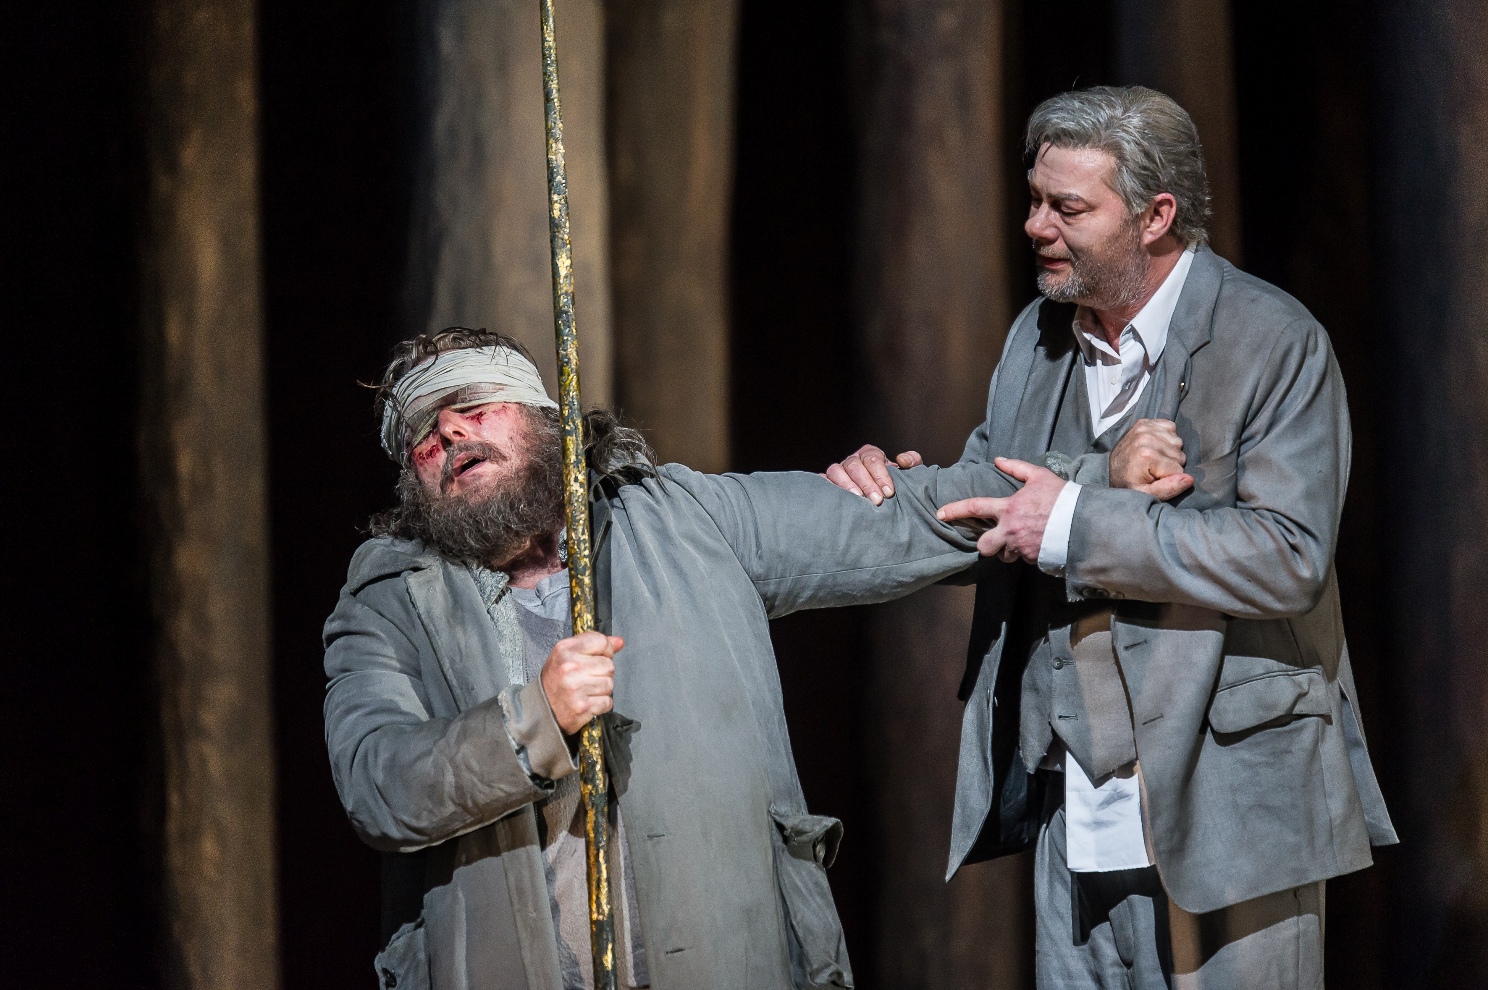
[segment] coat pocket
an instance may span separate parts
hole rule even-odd
[[[1225,734],[1239,733],[1302,716],[1330,716],[1332,711],[1326,678],[1320,670],[1307,668],[1260,675],[1219,689],[1210,705],[1209,722],[1215,732]]]
[[[817,988],[849,988],[854,986],[841,926],[825,871],[835,857],[843,830],[840,821],[829,817],[789,812],[772,807],[770,812],[780,838],[775,847],[775,872],[787,923],[793,982],[798,990]]]
[[[374,962],[381,990],[431,990],[430,968],[427,954],[424,922],[422,918],[400,927]]]

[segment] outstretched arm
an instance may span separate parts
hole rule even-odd
[[[1139,491],[1167,501],[1191,488],[1194,479],[1184,472],[1185,458],[1175,424],[1168,420],[1137,420],[1110,453],[1090,453],[1074,457],[1052,450],[1046,457],[1044,465],[1064,481]],[[837,486],[877,504],[894,496],[894,479],[898,470],[921,465],[924,461],[918,451],[901,452],[891,462],[883,449],[868,443],[844,459],[829,466],[822,476]],[[995,455],[970,456],[970,452],[990,449],[985,439],[988,424],[982,423],[969,441],[961,463],[997,459]],[[1010,482],[1002,488],[987,492],[987,497],[1009,497],[1017,489]]]
[[[744,475],[703,475],[672,464],[661,469],[667,480],[681,485],[703,506],[750,575],[772,617],[801,609],[881,601],[901,596],[962,571],[977,561],[974,533],[936,517],[939,505],[980,492],[1002,489],[1010,483],[991,464],[959,464],[944,468],[918,467],[899,472],[895,497],[878,505],[842,490],[811,473],[791,472]]]

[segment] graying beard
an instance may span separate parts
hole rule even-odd
[[[1140,299],[1145,284],[1135,227],[1128,227],[1134,248],[1133,253],[1127,256],[1128,264],[1109,264],[1088,259],[1081,261],[1072,257],[1070,271],[1062,282],[1056,282],[1052,273],[1040,271],[1037,277],[1038,290],[1052,301],[1060,303],[1083,303],[1097,309],[1120,309]]]
[[[512,457],[520,465],[507,475],[465,494],[431,496],[410,468],[401,473],[397,488],[400,504],[396,512],[396,524],[388,529],[398,536],[418,538],[452,561],[489,565],[509,560],[535,537],[557,532],[563,525],[563,493],[560,436],[557,426],[539,417],[533,417],[525,449]]]

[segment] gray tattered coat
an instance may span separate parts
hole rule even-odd
[[[614,715],[605,718],[606,751],[628,834],[651,984],[659,990],[851,986],[851,972],[825,873],[841,830],[834,820],[807,814],[791,752],[767,619],[799,610],[900,596],[965,568],[975,560],[975,545],[933,517],[936,506],[989,486],[991,466],[970,464],[903,472],[896,497],[878,507],[809,473],[711,477],[668,464],[659,478],[617,488],[608,482],[595,502],[595,560],[601,627],[627,641],[617,661]],[[377,962],[385,987],[560,990],[561,981],[532,803],[546,793],[521,769],[503,720],[549,717],[539,684],[509,684],[510,656],[520,641],[502,642],[467,569],[414,544],[377,538],[358,549],[338,605],[326,626],[326,735],[337,788],[357,832],[385,856],[385,929],[396,934]]]

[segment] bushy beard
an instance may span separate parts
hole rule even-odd
[[[429,492],[411,469],[404,469],[397,486],[400,505],[373,524],[373,532],[419,539],[452,561],[501,567],[527,549],[535,538],[559,532],[564,522],[561,435],[557,423],[534,411],[524,446],[509,456],[491,444],[474,440],[462,441],[448,448],[439,493]],[[499,476],[459,493],[446,494],[457,457],[467,451],[493,463],[511,465]]]
[[[1071,262],[1070,269],[1062,275],[1041,269],[1037,278],[1038,290],[1053,302],[1083,304],[1099,310],[1120,310],[1142,298],[1148,267],[1148,260],[1140,245],[1140,230],[1134,219],[1100,246],[1077,253],[1069,250],[1062,254],[1044,253],[1035,242],[1035,252],[1051,258],[1065,258]]]

